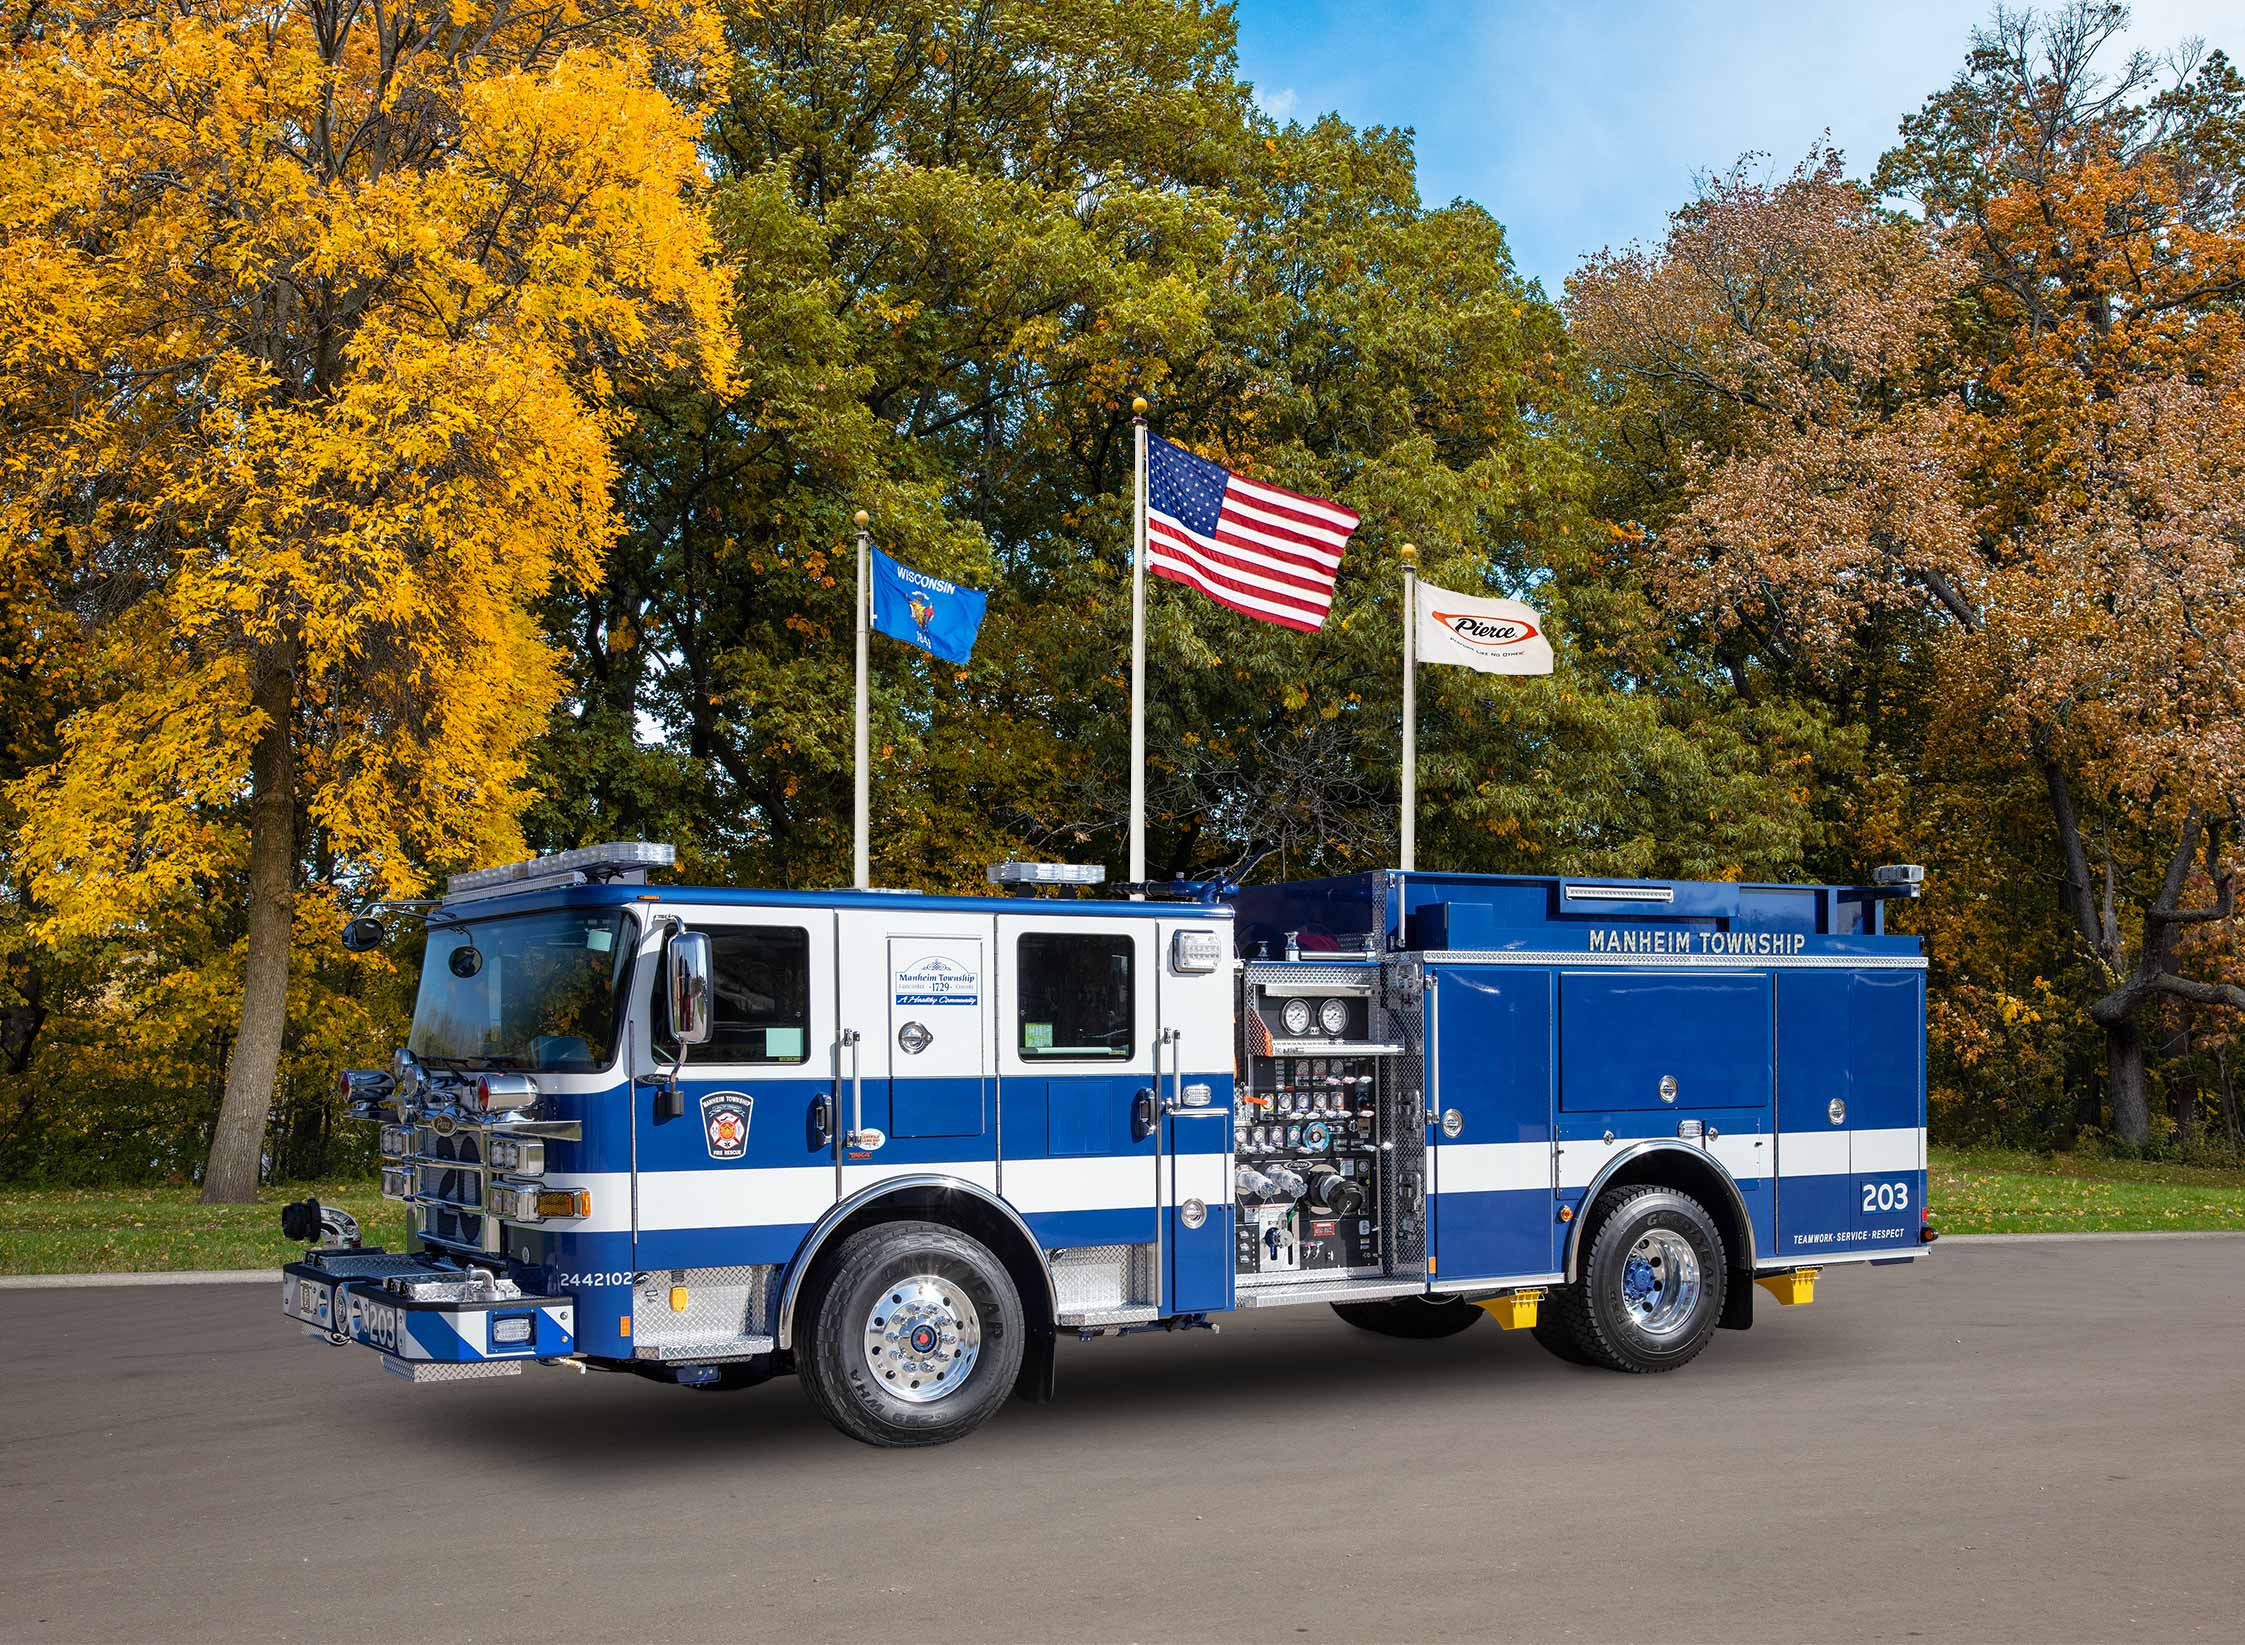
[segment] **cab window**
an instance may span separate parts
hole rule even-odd
[[[809,938],[801,927],[723,927],[702,928],[712,943],[713,1002],[711,1039],[691,1053],[696,1062],[801,1064],[808,1059],[809,1003]],[[655,1040],[671,1052],[666,996],[658,986],[653,1003]]]
[[[1134,1054],[1134,940],[1126,934],[1056,933],[1021,934],[1017,948],[1018,1006],[1017,1046],[1023,1060],[1127,1060]]]

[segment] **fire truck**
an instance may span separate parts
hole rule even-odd
[[[644,842],[596,846],[454,876],[442,898],[404,910],[426,943],[410,1041],[387,1066],[342,1076],[354,1113],[380,1126],[382,1193],[409,1209],[410,1250],[365,1248],[349,1217],[307,1201],[286,1210],[284,1232],[307,1248],[283,1275],[283,1312],[320,1341],[375,1350],[384,1369],[418,1383],[514,1376],[530,1365],[636,1375],[703,1391],[739,1390],[792,1371],[835,1427],[878,1446],[938,1443],[970,1433],[1012,1394],[1049,1399],[1061,1340],[1211,1327],[1235,1310],[1328,1305],[1349,1327],[1406,1338],[1444,1337],[1493,1318],[1570,1362],[1636,1374],[1676,1370],[1753,1317],[1757,1295],[1803,1304],[1826,1267],[1912,1261],[1935,1237],[1925,1213],[1925,963],[1918,939],[1885,931],[1886,902],[1918,893],[1916,867],[1880,868],[1868,886],[1805,886],[1386,871],[1279,884],[1185,883],[1102,888],[1098,868],[1013,862],[992,869],[990,896],[775,891],[654,884],[672,849]],[[396,905],[351,922],[348,947],[388,941]]]

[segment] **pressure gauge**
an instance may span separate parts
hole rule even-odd
[[[1321,1003],[1318,1010],[1319,1025],[1327,1035],[1338,1036],[1345,1031],[1348,1021],[1348,1009],[1345,1001],[1337,998],[1328,998]]]
[[[1323,1121],[1313,1121],[1303,1129],[1302,1141],[1305,1146],[1313,1150],[1323,1150],[1331,1141],[1331,1131]]]
[[[1299,1036],[1308,1032],[1311,1026],[1313,1013],[1311,1003],[1305,998],[1295,997],[1287,1000],[1283,1008],[1282,1016],[1283,1024],[1290,1035]]]

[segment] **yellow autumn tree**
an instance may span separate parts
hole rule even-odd
[[[285,1023],[293,921],[338,889],[410,894],[426,865],[514,852],[523,752],[562,684],[531,607],[551,587],[591,580],[615,529],[609,447],[630,382],[721,377],[727,281],[700,212],[696,104],[715,25],[684,0],[3,0],[13,50],[0,79],[0,552],[47,578],[52,608],[85,630],[90,703],[61,726],[60,754],[16,785],[23,875],[57,938],[129,927],[168,902],[247,891],[242,1008],[205,1180],[206,1200],[250,1197]]]

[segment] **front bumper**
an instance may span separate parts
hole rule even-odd
[[[472,1271],[423,1256],[370,1249],[338,1250],[312,1250],[283,1270],[282,1312],[318,1339],[338,1345],[354,1343],[377,1350],[387,1371],[418,1383],[518,1374],[524,1361],[558,1358],[575,1353],[574,1304],[568,1297],[494,1296]]]

